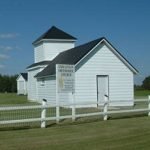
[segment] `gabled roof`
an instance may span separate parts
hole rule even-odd
[[[51,61],[40,61],[42,62],[34,63],[31,65],[27,67],[27,69],[32,68],[38,66],[44,65],[48,65]]]
[[[26,73],[20,73],[20,74],[27,82],[28,78],[28,74]]]
[[[76,47],[60,53],[60,54],[56,56],[44,70],[36,75],[36,77],[40,77],[44,76],[53,75],[55,74],[55,68],[56,64],[75,64],[80,60],[95,46],[104,38],[100,38],[98,39],[97,39],[93,41],[87,43]]]
[[[104,42],[108,44],[109,44],[115,53],[124,64],[131,70],[135,73],[139,72],[123,57],[110,43],[107,39],[103,37],[98,39],[97,39],[82,45],[76,47],[63,52],[62,52],[54,58],[44,70],[38,73],[35,77],[43,77],[53,75],[57,74],[56,73],[56,64],[70,64],[74,65],[78,63],[80,61],[89,53],[96,47],[99,43]]]
[[[44,39],[58,39],[61,40],[59,39],[68,40],[76,40],[76,38],[69,34],[61,30],[54,26],[52,26],[49,30],[42,35],[33,42],[33,44],[34,44]]]

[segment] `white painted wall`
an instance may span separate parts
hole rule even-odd
[[[76,76],[76,82],[75,86],[76,92],[75,98],[76,96],[76,102],[88,102],[97,101],[97,81],[96,76],[99,75],[108,75],[109,77],[109,100],[112,101],[121,100],[125,100],[132,101],[129,103],[125,103],[125,105],[133,105],[134,94],[133,87],[133,72],[130,70],[118,59],[106,45],[101,44],[101,45],[96,48],[91,54],[90,52],[90,56],[86,57],[77,67],[81,66],[78,71],[77,69]],[[118,102],[116,105],[120,105]]]
[[[17,94],[20,95],[22,94],[25,95],[27,94],[27,81],[25,81],[25,79],[20,75],[17,80]]]
[[[38,97],[39,101],[42,101],[42,99],[46,99],[48,102],[49,103],[52,105],[55,105],[56,103],[56,84],[55,84],[56,82],[55,77],[47,77],[49,78],[45,78],[39,79],[37,81],[38,93]]]
[[[42,99],[46,99],[48,103],[52,105],[56,105],[56,79],[53,75],[53,77],[49,77],[40,79],[38,79],[37,86],[38,84],[37,88],[38,86],[38,98],[40,102]],[[60,104],[68,104],[69,100],[73,97],[71,97],[71,92],[70,94],[66,93],[59,93],[59,100]]]
[[[45,60],[44,55],[44,50],[42,42],[41,44],[36,45],[34,48],[34,61],[35,63]]]
[[[65,50],[67,50],[74,47],[75,45],[74,41],[46,41],[42,42],[40,44],[36,45],[34,49],[35,59],[35,63],[46,60],[51,60],[56,57],[59,53]]]
[[[28,70],[28,99],[34,101],[38,101],[38,97],[37,84],[37,80],[34,76],[39,72],[43,70],[46,66],[42,66],[44,67],[39,67],[32,69],[30,67],[30,70]]]
[[[133,73],[124,63],[123,64],[121,60],[117,59],[119,58],[105,45],[102,44],[99,46],[82,61],[76,66],[77,70],[75,74],[75,101],[76,103],[89,102],[97,102],[97,75],[108,75],[109,77],[109,100],[112,101],[117,101],[115,100],[122,101],[131,101],[123,104],[126,105],[133,105],[134,94],[133,87]],[[46,78],[45,81],[45,85],[43,86],[40,85],[40,80],[42,79],[38,80],[38,89],[39,99],[42,100],[43,98],[47,99],[49,103],[54,104],[56,99],[56,82],[55,78]],[[61,99],[60,98],[60,103],[71,103],[72,101],[72,97],[71,93],[67,94],[66,93],[60,95]],[[114,103],[111,105],[122,105],[122,103],[118,103],[114,104]],[[89,105],[92,106],[94,105]]]

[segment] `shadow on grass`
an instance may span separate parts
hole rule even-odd
[[[13,131],[14,129],[14,131],[19,130],[24,130],[31,129],[31,126],[21,126],[19,127],[4,127],[0,128],[0,131],[11,131],[9,130]],[[34,126],[34,128],[35,128],[35,127]],[[37,128],[38,128],[38,127],[37,126]]]
[[[110,120],[124,119],[134,118],[143,117],[147,116],[148,118],[148,114],[146,113],[135,113],[133,114],[125,114],[127,115],[123,114],[115,115],[115,114],[108,117]]]
[[[59,126],[65,126],[74,125],[90,123],[94,122],[98,122],[103,121],[103,116],[94,116],[90,117],[79,117],[75,119],[77,120],[73,121],[70,119],[61,119],[58,124],[54,121],[47,121],[46,124],[46,128],[54,127]],[[11,131],[22,130],[26,130],[40,128],[40,123],[33,123],[35,124],[27,125],[21,125],[17,124],[16,126],[12,124],[10,127],[4,127],[6,126],[0,127],[0,131]],[[142,113],[142,114],[137,113],[131,114],[132,113],[128,114],[117,114],[117,115],[115,114],[110,116],[109,114],[108,116],[108,120],[116,120],[134,118],[143,117],[147,116],[148,117],[147,113]]]

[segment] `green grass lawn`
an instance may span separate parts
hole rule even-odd
[[[150,96],[150,90],[135,90],[135,98],[139,98],[143,97],[147,98],[148,96],[149,94]]]
[[[23,105],[30,104],[36,104],[38,103],[31,102],[27,100],[27,96],[22,96],[24,95],[19,96],[15,93],[0,93],[0,105],[7,105],[14,104],[12,105],[19,104]],[[140,98],[142,97],[147,98],[148,95],[150,95],[150,90],[136,90],[135,93],[135,98]]]
[[[41,116],[41,109],[39,108],[35,108],[37,109],[31,109],[21,110],[23,109],[18,110],[4,111],[0,111],[0,121],[13,120],[25,119],[34,118],[40,118]],[[19,96],[14,93],[13,94],[7,93],[3,93],[5,94],[0,94],[0,105],[1,107],[6,105],[7,106],[23,105],[29,105],[38,104],[36,103],[35,103],[27,101],[27,97],[25,96]],[[99,109],[100,108],[79,108],[77,109],[76,110],[76,114],[83,114],[95,112],[103,111],[103,108]],[[0,129],[4,127],[13,127],[20,126],[20,127],[29,126],[31,129],[31,125],[33,127],[37,126],[40,127],[40,122],[37,122],[33,123],[21,123],[16,125],[12,124],[6,126],[0,125]],[[125,118],[133,116],[139,116],[139,113],[134,113],[130,114],[124,113],[126,114],[121,114],[111,115],[110,118],[112,119],[121,118]],[[147,108],[148,106],[149,105],[145,102],[139,103],[139,102],[133,107],[126,107],[116,108],[119,109],[132,109],[143,108]],[[81,122],[79,121],[83,122],[89,120],[93,120],[93,118],[96,120],[101,120],[104,118],[101,116],[96,116],[89,118],[91,117],[79,118],[78,121]],[[56,115],[56,109],[54,108],[48,108],[47,111],[46,116],[49,117],[55,117]],[[67,115],[71,115],[71,109],[61,108],[60,109],[60,115],[62,116]],[[48,126],[54,123],[56,121],[48,121],[47,124]],[[146,113],[142,113],[142,116],[148,115]],[[68,121],[66,118],[65,122]]]
[[[44,129],[28,129],[24,130],[4,131],[0,131],[0,149],[3,150],[150,150],[150,117],[139,117],[137,118],[120,119],[116,120],[102,121],[80,124],[64,125],[56,126]]]
[[[15,93],[0,93],[0,105],[11,105],[9,104],[13,105],[18,104],[24,105],[29,104],[36,104],[33,102],[31,102],[27,100],[27,96],[22,95],[18,95]]]
[[[31,124],[23,124],[21,127],[20,125],[12,128],[5,126],[0,129],[0,150],[50,150],[48,149],[57,150],[109,150],[150,150],[150,117],[147,116],[147,113],[143,114],[136,115],[129,114],[117,115],[112,115],[108,121],[102,121],[102,117],[97,116],[95,117],[79,118],[73,123],[69,120],[62,120],[59,125],[56,125],[55,122],[48,123],[48,128],[45,129],[35,128],[40,126],[40,122],[37,124],[32,126]],[[25,96],[18,96],[15,94],[0,94],[0,105],[19,104],[27,105],[33,103],[28,102]],[[20,112],[18,116],[18,112],[11,112],[11,114],[7,113],[3,115],[1,111],[1,119],[3,119],[2,116],[4,116],[4,121],[8,117],[12,115],[15,117],[30,117],[27,115],[32,114],[31,117],[40,116],[40,109],[36,112],[31,110],[26,112]],[[148,92],[141,92],[140,90],[140,95],[137,91],[136,96],[146,96]],[[70,110],[66,110],[60,109],[64,111],[63,113],[70,113]],[[135,105],[135,108],[140,106],[147,106],[145,105]],[[52,109],[47,111],[51,114]],[[54,115],[56,110],[53,110]],[[83,111],[89,111],[88,109]]]

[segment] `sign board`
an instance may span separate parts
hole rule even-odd
[[[66,92],[70,92],[74,93],[75,89],[75,69],[74,65],[58,64],[56,64],[56,75],[57,89],[58,93]]]

